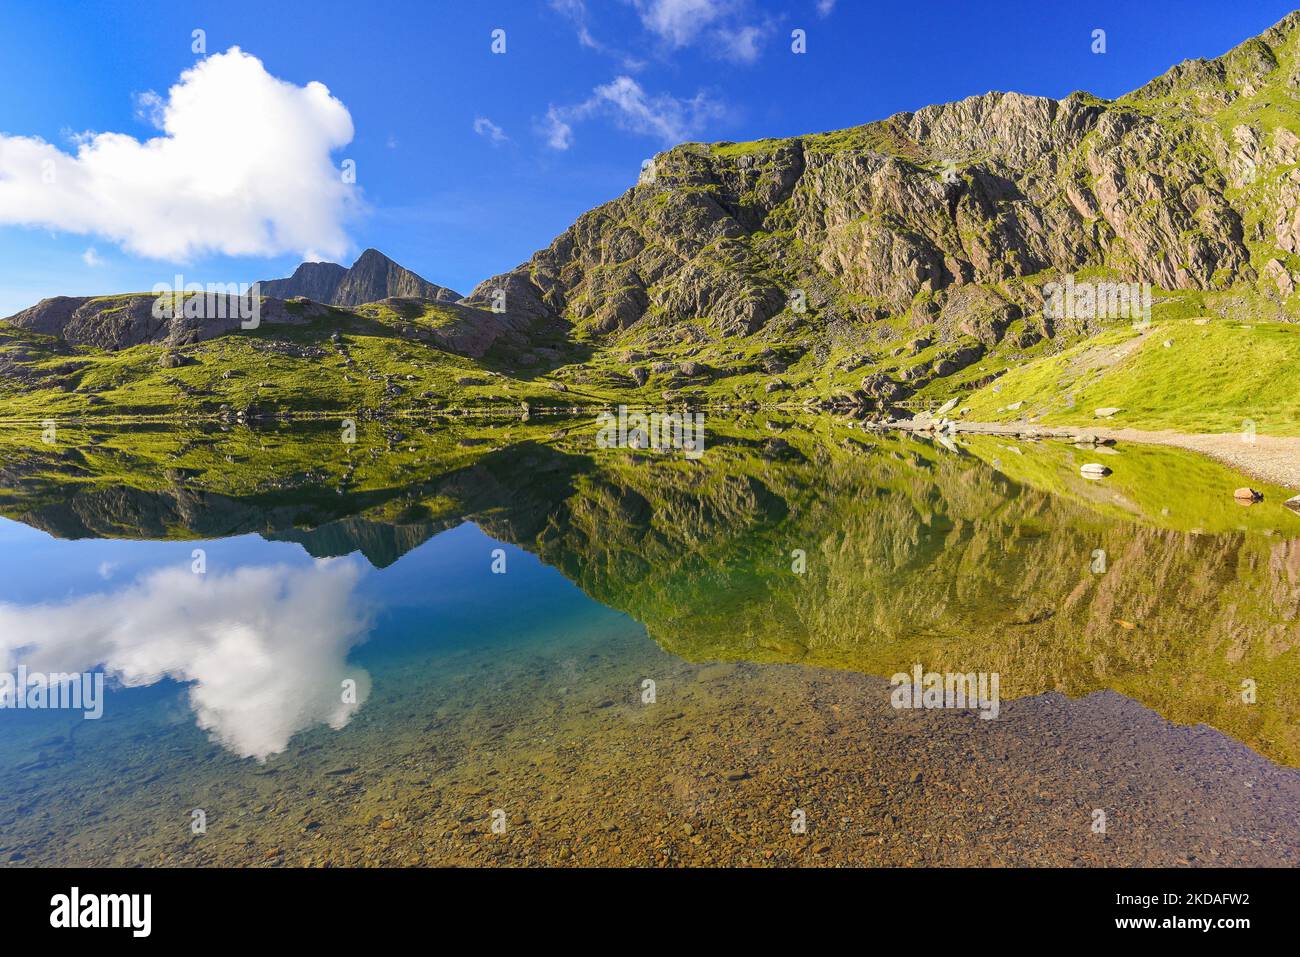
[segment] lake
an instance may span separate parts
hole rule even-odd
[[[605,448],[595,422],[548,419],[361,422],[353,436],[334,423],[218,428],[71,426],[0,429],[0,670],[102,676],[102,717],[72,708],[0,707],[0,862],[17,865],[1062,865],[1291,864],[1300,859],[1300,517],[1279,504],[1291,493],[1252,481],[1265,500],[1246,507],[1231,497],[1247,478],[1191,452],[1126,444],[1109,450],[981,435],[953,441],[865,430],[849,418],[708,417],[704,450]],[[970,678],[971,700],[952,701],[953,676]],[[1111,469],[1102,480],[1080,474],[1093,461]]]

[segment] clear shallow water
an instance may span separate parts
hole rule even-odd
[[[485,656],[503,655],[538,638],[549,627],[578,628],[594,617],[609,622],[619,617],[586,598],[576,587],[520,549],[489,539],[469,523],[446,532],[380,574],[361,558],[313,559],[297,546],[250,537],[178,543],[64,542],[6,522],[6,546],[9,600],[1,619],[13,641],[8,650],[33,672],[106,670],[110,680],[106,710],[109,717],[138,690],[162,683],[194,712],[194,721],[232,755],[264,760],[285,750],[294,735],[322,724],[341,729],[366,705],[373,686],[371,671],[410,666],[411,660],[471,649]],[[69,723],[67,714],[37,711],[12,714],[30,721],[37,733],[57,732]],[[505,552],[507,575],[490,574],[495,549]],[[343,681],[356,682],[355,702],[343,702]],[[194,572],[194,550],[204,552],[204,573]],[[48,573],[30,574],[41,562]]]
[[[361,448],[340,449],[323,430],[254,434],[102,433],[68,437],[65,449],[7,446],[0,507],[0,644],[9,667],[70,671],[104,666],[112,684],[99,722],[66,712],[0,711],[0,858],[17,863],[999,863],[1013,837],[1025,863],[1247,862],[1295,852],[1297,624],[1300,522],[1274,503],[1244,509],[1229,500],[1240,476],[1172,450],[1123,449],[1106,484],[1078,477],[1079,450],[1047,444],[977,442],[955,453],[916,440],[875,436],[834,425],[766,422],[720,432],[699,464],[654,454],[597,453],[585,432],[530,425],[371,435]],[[889,707],[887,676],[921,662],[929,671],[999,671],[1005,712],[989,723],[962,712],[901,713]],[[1113,807],[1118,836],[1098,842],[1088,827],[1095,807]],[[812,836],[790,832],[793,808],[813,820]],[[207,833],[191,832],[194,809],[207,814]],[[1246,678],[1259,688],[1251,706],[1238,693]]]

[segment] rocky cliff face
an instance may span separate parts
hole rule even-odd
[[[762,333],[772,338],[823,331],[839,323],[892,324],[880,337],[908,335],[929,326],[941,339],[969,339],[976,355],[1010,333],[1027,343],[1061,331],[1042,315],[1041,284],[1081,270],[1098,270],[1115,280],[1150,283],[1157,288],[1209,290],[1247,285],[1280,302],[1292,296],[1300,270],[1300,60],[1295,52],[1298,12],[1216,60],[1186,62],[1140,90],[1112,102],[1078,92],[1060,101],[1011,93],[990,93],[834,133],[740,144],[685,144],[661,154],[627,194],[586,214],[526,264],[477,286],[469,300],[483,304],[500,289],[511,311],[564,317],[581,329],[616,341],[669,342],[683,324],[697,324],[712,338]]]
[[[348,269],[336,263],[324,262],[305,262],[299,265],[291,277],[284,279],[261,281],[260,287],[263,294],[279,298],[304,297],[321,303],[331,303]]]
[[[302,263],[289,279],[261,281],[261,294],[283,299],[301,297],[331,305],[351,307],[390,298],[406,298],[425,299],[442,302],[454,302],[462,298],[459,293],[428,281],[401,266],[374,249],[366,249],[349,269],[334,263]]]

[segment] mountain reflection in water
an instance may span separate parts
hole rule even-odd
[[[1183,725],[1204,722],[1284,764],[1299,765],[1300,518],[1280,506],[1284,490],[1264,486],[1265,502],[1246,509],[1231,500],[1241,476],[1204,458],[1170,449],[1125,446],[1107,460],[1114,473],[1102,483],[1081,479],[1078,466],[1094,455],[1067,445],[970,437],[954,451],[916,437],[875,434],[829,419],[710,422],[709,450],[698,462],[666,452],[597,449],[591,423],[439,424],[431,428],[373,426],[349,446],[329,427],[248,431],[62,430],[57,447],[8,433],[0,477],[0,514],[60,538],[205,542],[254,533],[271,542],[294,543],[320,561],[291,567],[261,562],[194,575],[184,566],[144,571],[125,587],[88,589],[51,601],[0,590],[0,666],[72,671],[101,664],[124,686],[167,678],[186,683],[197,723],[234,754],[262,758],[283,750],[294,733],[319,724],[341,729],[366,701],[370,676],[347,659],[370,632],[373,608],[356,592],[366,561],[381,571],[437,535],[468,523],[556,568],[593,600],[635,618],[662,648],[688,661],[799,663],[889,676],[921,662],[927,670],[1000,673],[1004,700],[1055,690],[1074,696],[1112,689]],[[464,587],[492,588],[489,561],[477,559]],[[359,680],[355,701],[343,702],[338,691],[346,677]],[[1243,681],[1257,690],[1254,704],[1242,700]]]

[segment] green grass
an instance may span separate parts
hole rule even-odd
[[[1170,447],[1127,443],[1114,450],[1081,449],[1062,441],[1031,442],[1002,437],[972,435],[963,437],[964,448],[1019,484],[1075,502],[1108,519],[1130,521],[1182,533],[1225,534],[1248,531],[1256,534],[1300,537],[1300,515],[1282,505],[1295,492],[1257,479],[1244,480],[1242,474],[1209,458]],[[1263,503],[1244,507],[1232,497],[1233,491],[1245,483],[1264,494]],[[1088,462],[1103,462],[1113,472],[1100,482],[1082,477],[1079,467]]]
[[[1215,318],[1199,326],[1193,319],[1156,322],[1143,334],[1130,327],[1109,330],[1054,355],[1037,359],[1008,371],[997,382],[978,391],[963,403],[970,421],[1013,421],[1030,418],[1043,424],[1098,424],[1094,409],[1118,406],[1122,411],[1106,421],[1109,426],[1219,433],[1241,431],[1249,420],[1261,434],[1300,435],[1300,389],[1296,388],[1300,359],[1300,325],[1280,323],[1242,323]],[[1005,406],[1024,401],[1022,408],[1010,412]]]
[[[72,363],[81,367],[71,374],[47,376],[40,388],[26,388],[0,378],[0,419],[35,420],[46,418],[187,418],[216,416],[225,406],[235,411],[252,406],[269,413],[290,416],[329,415],[375,408],[399,412],[455,407],[555,406],[603,402],[606,396],[559,392],[549,383],[501,373],[487,365],[442,350],[420,338],[421,326],[434,329],[448,318],[434,305],[419,316],[399,316],[384,308],[368,318],[342,313],[299,326],[266,324],[257,330],[235,333],[176,350],[151,343],[113,352],[63,347],[51,339],[6,328],[0,339],[0,353],[22,347],[33,351],[24,364],[36,372],[49,372]],[[160,361],[165,353],[179,350],[191,363],[175,368],[162,368]],[[341,333],[346,353],[330,341],[332,332]]]

